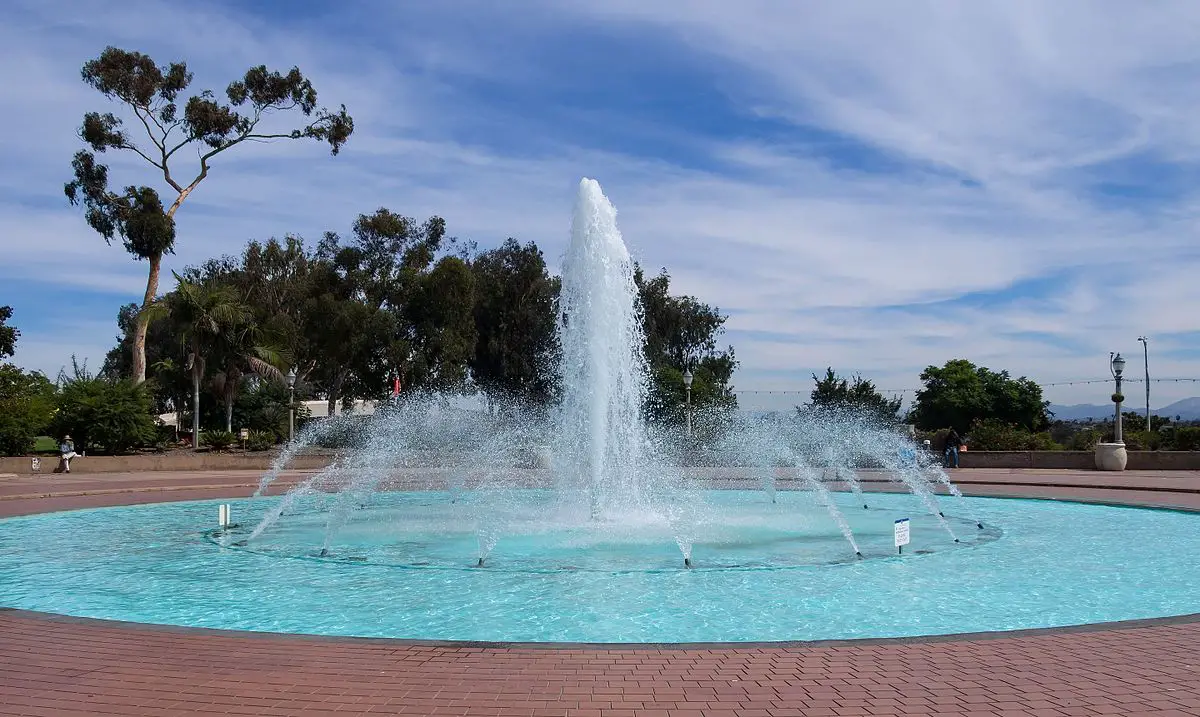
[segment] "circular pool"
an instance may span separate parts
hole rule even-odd
[[[547,495],[528,490],[506,510],[480,511],[480,504],[436,492],[378,493],[337,531],[323,554],[327,514],[301,509],[245,545],[248,530],[281,499],[271,498],[156,504],[50,513],[0,520],[0,606],[137,622],[261,631],[447,640],[627,643],[772,641],[893,637],[1046,627],[1200,613],[1200,514],[1052,501],[971,498],[943,501],[945,525],[908,494],[870,494],[867,511],[849,493],[835,496],[863,558],[858,558],[823,506],[809,492],[779,492],[774,503],[765,493],[727,490],[702,494],[709,518],[665,524],[651,519],[590,527],[556,519]],[[895,520],[911,518],[911,541],[900,556],[893,544]],[[232,518],[242,526],[227,533],[214,530],[220,501],[232,504]],[[693,567],[684,570],[679,537],[686,534]],[[482,543],[490,547],[484,567],[476,567]]]

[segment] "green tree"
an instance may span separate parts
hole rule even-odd
[[[108,242],[118,235],[131,255],[149,262],[148,280],[142,307],[149,307],[156,297],[163,255],[174,252],[176,210],[208,175],[211,161],[218,155],[243,143],[279,139],[310,139],[327,142],[335,156],[353,132],[353,122],[343,106],[338,112],[317,107],[317,91],[297,67],[284,74],[260,66],[249,69],[241,79],[230,83],[225,91],[226,103],[207,90],[182,101],[181,96],[192,82],[192,74],[182,61],[159,66],[147,55],[110,46],[82,67],[82,80],[107,98],[120,104],[145,132],[136,143],[121,119],[112,113],[86,112],[79,135],[90,149],[77,151],[72,163],[74,178],[63,187],[71,204],[84,204],[87,223]],[[94,153],[104,153],[111,149],[127,151],[149,164],[168,186],[173,199],[167,207],[152,186],[128,186],[118,193],[109,189],[108,167],[98,162]],[[133,378],[138,384],[146,379],[145,339],[151,312],[140,312],[133,339]],[[307,118],[301,126],[283,131],[261,125],[265,119],[283,112],[298,111]],[[181,179],[172,172],[193,152],[183,151],[194,146],[199,163]]]
[[[873,382],[857,375],[851,380],[838,376],[829,366],[824,377],[819,379],[816,374],[812,375],[815,385],[810,395],[810,402],[806,408],[818,411],[828,410],[858,414],[871,420],[883,422],[895,422],[902,402],[900,397],[887,398],[878,391]]]
[[[169,318],[187,355],[185,366],[192,380],[192,448],[198,448],[200,421],[200,388],[206,373],[207,363],[221,348],[228,335],[239,331],[252,320],[252,314],[233,287],[211,280],[200,283],[192,282],[176,274],[177,288],[162,300],[151,306],[150,310]]]
[[[422,276],[406,303],[403,314],[412,331],[413,360],[409,366],[408,384],[440,391],[460,391],[465,387],[471,358],[474,354],[477,334],[473,312],[475,283],[470,267],[460,257],[448,256],[439,260],[428,274]]]
[[[25,372],[10,363],[0,363],[0,455],[21,456],[32,450],[36,437],[46,431],[54,414],[55,406],[55,386],[40,372]]]
[[[693,372],[692,407],[698,413],[714,416],[726,411],[736,410],[737,404],[730,382],[737,363],[732,345],[722,350],[717,348],[717,342],[724,330],[725,316],[717,309],[688,296],[675,296],[670,293],[670,278],[665,269],[648,281],[639,267],[635,267],[635,276],[646,339],[646,354],[651,376],[651,383],[647,405],[647,415],[653,420],[677,423],[683,421],[683,408],[686,392],[682,378],[683,371],[689,369]]]
[[[60,373],[56,413],[50,430],[58,437],[70,434],[78,450],[98,450],[112,454],[127,452],[154,442],[156,427],[151,399],[145,385],[124,379],[112,380],[89,373],[86,366],[74,362],[73,374]]]
[[[15,354],[15,344],[21,333],[15,327],[7,325],[7,321],[11,319],[14,310],[9,306],[0,306],[0,358],[10,357]]]
[[[339,355],[341,361],[330,361],[319,370],[318,382],[330,402],[331,411],[339,400],[380,397],[390,386],[390,379],[399,377],[403,389],[424,387],[441,388],[462,382],[474,340],[474,327],[469,320],[473,300],[472,279],[460,258],[437,256],[447,246],[457,242],[445,236],[445,220],[435,216],[422,223],[382,208],[371,215],[360,215],[353,225],[351,238],[344,243],[336,233],[327,233],[315,252],[322,268],[315,282],[317,299],[327,313],[309,336]],[[435,306],[440,301],[450,302],[446,307]]]
[[[549,273],[542,251],[532,241],[522,246],[516,239],[509,238],[501,247],[477,255],[472,262],[475,284],[474,320],[477,338],[470,366],[473,380],[489,397],[544,404],[554,397],[557,385],[556,364],[559,349],[556,319],[560,280]]]
[[[215,344],[213,362],[218,369],[212,378],[212,387],[225,409],[224,422],[226,432],[232,432],[234,406],[245,380],[252,376],[286,385],[283,370],[291,360],[281,352],[276,343],[255,324],[252,311],[246,311],[232,320],[220,334]]]
[[[968,430],[978,419],[990,419],[1035,433],[1045,431],[1049,426],[1048,402],[1043,399],[1041,388],[1027,377],[1012,378],[1007,371],[996,372],[984,367],[978,367],[966,359],[955,359],[947,362],[943,367],[929,366],[923,371],[920,378],[924,385],[918,392],[908,419],[924,431],[953,426],[960,431]]]

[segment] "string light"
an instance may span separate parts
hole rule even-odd
[[[741,390],[735,389],[731,393],[749,395],[784,395],[809,394],[811,390]],[[1043,388],[1051,387],[1106,383],[1112,383],[1112,379],[1084,379],[1036,384]],[[1200,382],[1200,378],[1153,378],[1150,383],[1195,383]],[[910,388],[902,389],[876,389],[880,394],[889,395],[914,393],[922,389]],[[1144,383],[1146,379],[1125,378],[1123,383]]]

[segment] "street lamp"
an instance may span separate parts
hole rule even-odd
[[[1113,398],[1115,405],[1114,443],[1123,444],[1121,407],[1123,396],[1121,392],[1122,376],[1126,361],[1121,356],[1119,352],[1114,355],[1110,353],[1110,371],[1114,377],[1116,389]]]
[[[294,398],[295,384],[297,376],[293,366],[287,374],[287,380],[289,391],[289,442],[293,441],[294,437],[294,418],[295,414],[294,405]]]
[[[1146,409],[1146,430],[1151,431],[1150,387],[1150,379],[1148,369],[1148,337],[1142,336],[1137,339],[1143,343],[1144,351],[1145,377]]]
[[[689,438],[692,434],[691,405],[691,392],[693,380],[693,375],[689,369],[685,369],[683,376],[683,381],[685,386],[686,396],[685,413],[686,431]]]

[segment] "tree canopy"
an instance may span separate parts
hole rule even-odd
[[[15,327],[7,325],[13,314],[13,309],[9,306],[0,306],[0,358],[10,357],[15,354],[15,344],[21,333]]]
[[[89,149],[78,150],[72,161],[73,179],[63,187],[70,204],[83,204],[87,223],[108,242],[119,236],[126,250],[138,259],[150,262],[147,285],[141,307],[148,307],[156,298],[162,257],[173,252],[176,238],[175,212],[208,175],[211,161],[218,155],[244,143],[282,139],[308,139],[327,143],[335,156],[353,133],[354,125],[344,106],[336,111],[318,107],[316,89],[296,66],[284,74],[258,65],[227,86],[224,101],[209,89],[182,99],[194,76],[183,61],[160,65],[144,54],[111,46],[82,66],[81,79],[108,99],[121,105],[125,114],[137,121],[130,133],[123,118],[113,113],[86,112],[78,134]],[[162,179],[172,199],[167,205],[153,186],[131,185],[117,191],[109,187],[109,169],[95,157],[110,150],[130,152],[148,164],[154,177]],[[135,383],[146,378],[145,340],[150,313],[141,313],[135,325],[132,352],[132,370]],[[289,112],[301,114],[305,119],[290,128],[282,126],[278,118]],[[180,166],[194,155],[196,163],[185,171]]]
[[[873,382],[856,375],[851,379],[840,377],[829,366],[824,377],[819,379],[815,373],[812,377],[815,383],[807,409],[818,411],[834,411],[859,415],[874,421],[887,422],[895,422],[902,402],[900,397],[887,398],[879,392]]]
[[[683,379],[684,372],[689,370],[693,373],[692,404],[695,411],[708,414],[735,409],[737,402],[730,383],[737,364],[733,347],[718,348],[717,342],[723,333],[726,316],[717,308],[701,302],[696,297],[671,295],[670,277],[665,269],[649,280],[638,266],[635,273],[646,341],[646,358],[652,376],[647,411],[652,420],[682,423],[687,391]]]
[[[924,385],[918,392],[909,419],[924,431],[952,427],[960,431],[969,431],[977,421],[988,418],[1033,432],[1044,431],[1048,425],[1048,402],[1043,399],[1041,387],[1026,377],[1012,378],[1007,371],[994,371],[963,359],[949,360],[943,367],[928,366],[919,377]]]

